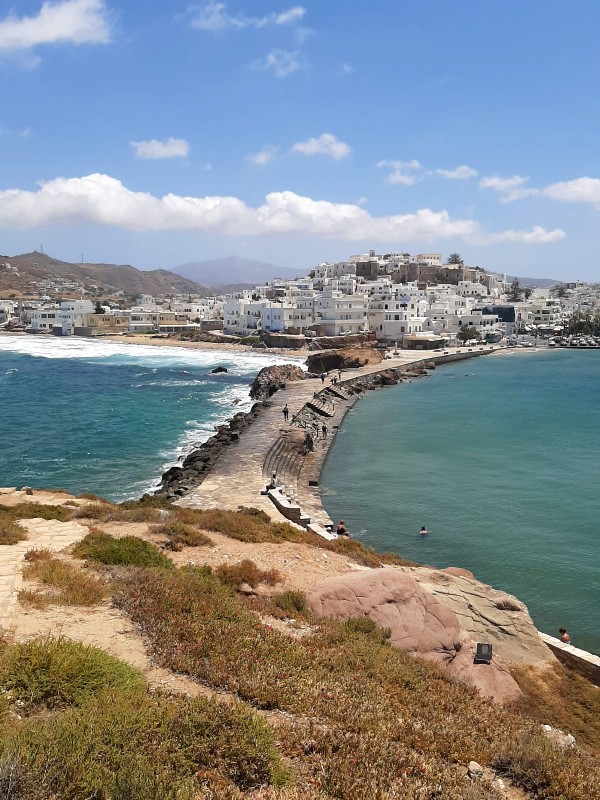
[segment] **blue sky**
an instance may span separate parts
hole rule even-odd
[[[298,3],[272,0],[216,2],[112,0],[19,0],[0,4],[0,252],[10,255],[38,248],[61,259],[131,263],[141,268],[172,267],[184,262],[238,254],[300,269],[367,250],[461,253],[469,263],[514,274],[600,281],[599,50],[600,5],[586,0],[419,0],[323,0]]]

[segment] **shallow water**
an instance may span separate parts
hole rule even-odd
[[[334,519],[344,518],[352,533],[379,550],[394,550],[411,559],[441,567],[450,565],[466,567],[485,582],[516,595],[527,604],[538,628],[554,635],[561,624],[569,630],[574,644],[600,654],[600,569],[598,477],[600,459],[600,351],[550,351],[479,358],[438,368],[430,377],[369,394],[346,416],[321,477],[324,506]],[[423,524],[430,530],[428,539],[417,534]]]

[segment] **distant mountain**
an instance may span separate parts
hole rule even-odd
[[[143,271],[129,265],[93,264],[77,264],[61,261],[39,252],[13,256],[0,256],[0,291],[14,290],[24,293],[35,288],[33,284],[60,279],[72,280],[87,289],[96,287],[108,293],[119,291],[137,295],[194,294],[206,296],[210,293],[207,288],[170,271],[164,270]]]
[[[531,287],[548,288],[562,283],[562,281],[556,279],[542,278],[532,278],[515,276],[507,276],[507,281],[512,282],[515,277],[518,279],[520,286],[525,287]]]
[[[277,278],[291,279],[303,275],[303,270],[296,270],[263,262],[233,256],[220,259],[186,263],[174,268],[173,272],[209,287],[237,284],[247,284],[252,287]]]

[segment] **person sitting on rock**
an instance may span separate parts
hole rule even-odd
[[[268,485],[267,489],[270,490],[277,488],[279,485],[279,481],[277,477],[277,473],[275,471],[272,475],[271,481]]]
[[[571,638],[567,631],[564,627],[562,627],[558,629],[558,630],[560,634],[560,641],[566,644],[571,644]]]
[[[340,520],[337,527],[336,532],[338,536],[346,538],[349,538],[349,533],[345,526],[344,520]]]

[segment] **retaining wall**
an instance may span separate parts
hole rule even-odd
[[[540,632],[540,637],[561,663],[584,677],[594,684],[600,687],[600,656],[598,656],[565,643],[556,638]]]

